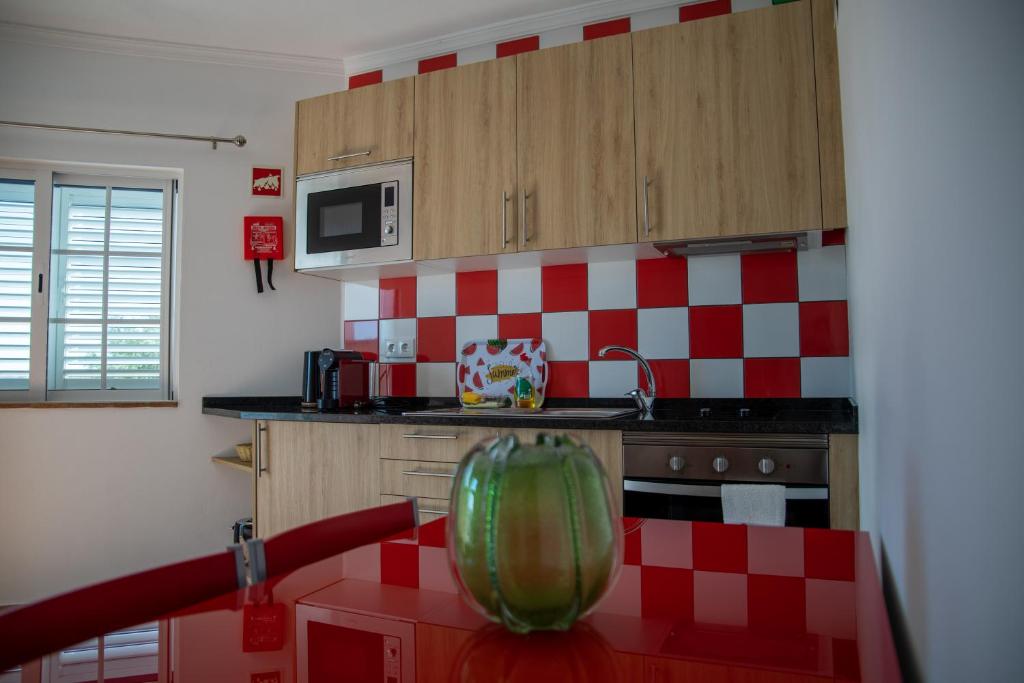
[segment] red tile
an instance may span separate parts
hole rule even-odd
[[[382,69],[350,76],[348,82],[348,89],[353,89],[374,84],[378,84],[382,82],[383,73]]]
[[[455,362],[455,346],[456,326],[454,317],[437,317],[435,318],[417,318],[417,353],[416,358],[418,362]]]
[[[498,336],[505,339],[520,338],[542,338],[542,317],[540,313],[523,313],[521,314],[502,314],[498,316]]]
[[[747,595],[748,623],[751,629],[775,632],[802,633],[806,631],[805,582],[802,577],[790,577],[759,575],[748,575]]]
[[[556,398],[580,398],[589,396],[589,367],[586,361],[550,361],[548,365],[550,373],[547,386],[546,396]]]
[[[799,398],[801,394],[801,371],[799,358],[746,358],[744,362],[744,394],[746,398]]]
[[[857,641],[837,638],[832,638],[832,648],[833,668],[837,681],[862,681],[859,663],[859,655]]]
[[[539,36],[535,35],[503,42],[496,45],[496,58],[500,58],[531,51],[535,51],[539,49]]]
[[[821,302],[800,302],[799,315],[800,339],[800,356],[849,356],[849,346],[848,314],[846,301],[825,301]]]
[[[457,53],[450,53],[420,60],[418,61],[418,74],[424,74],[457,66]]]
[[[588,271],[587,264],[566,264],[568,265],[546,266],[541,268],[542,288],[542,312],[557,312],[586,310],[588,306]]]
[[[411,318],[416,317],[416,277],[389,278],[383,278],[379,280],[379,315],[381,319],[404,318]]]
[[[382,395],[412,397],[416,396],[416,365],[412,363],[391,364],[381,363],[379,367],[379,389]]]
[[[456,274],[456,315],[478,315],[497,314],[497,270],[487,270],[485,271],[461,272]]]
[[[377,360],[379,351],[378,336],[378,321],[374,320],[365,321],[344,321],[344,347],[349,350],[359,351],[369,360]]]
[[[636,349],[638,336],[637,327],[637,309],[620,309],[618,310],[598,310],[589,312],[589,330],[590,360],[599,360],[598,352],[602,347],[614,344]],[[624,355],[618,353],[615,357],[609,355],[606,360],[630,360]]]
[[[653,360],[649,361],[656,384],[657,396],[663,398],[689,398],[690,394],[689,374],[689,360]],[[646,379],[642,369],[638,367],[638,386],[648,391]]]
[[[840,229],[826,230],[822,232],[822,246],[846,245],[846,228],[838,228]]]
[[[806,578],[811,578],[847,581],[855,581],[855,534],[851,531],[809,528],[804,530],[804,570]]]
[[[381,583],[415,588],[419,588],[419,546],[414,544],[385,542],[380,544],[381,554]]]
[[[641,526],[637,518],[623,518],[624,530],[624,551],[623,564],[630,565],[642,565],[642,541]]]
[[[583,37],[584,41],[631,32],[631,24],[629,16],[624,18],[615,19],[587,25],[583,26]]]
[[[687,264],[685,257],[665,257],[667,258],[638,260],[636,264],[637,282],[637,304],[639,308],[679,307],[688,305]]]
[[[645,618],[666,618],[686,622],[693,622],[693,571],[689,569],[649,566],[641,566],[641,615]]]
[[[742,254],[741,262],[742,302],[747,304],[790,302],[798,301],[797,255],[795,251],[755,254]]]
[[[703,522],[692,522],[693,568],[697,570],[738,573],[747,573],[747,529],[745,525],[722,524]]]
[[[685,5],[679,8],[679,21],[683,22],[706,18],[719,15],[732,13],[731,0],[710,0],[710,1],[698,4]]]
[[[426,523],[422,526],[418,527],[418,542],[420,546],[442,548],[446,548],[446,532],[447,516],[433,522]]]
[[[690,341],[690,358],[743,358],[743,331],[742,306],[734,306],[702,306],[689,308]]]

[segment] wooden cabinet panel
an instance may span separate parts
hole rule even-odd
[[[457,465],[453,463],[439,463],[433,462],[380,459],[381,493],[404,496],[426,497],[445,500],[449,498]]]
[[[421,525],[447,515],[449,503],[449,499],[440,499],[420,496],[416,496],[419,508]],[[381,494],[381,501],[382,505],[404,502],[408,496],[395,495],[389,494]]]
[[[435,72],[416,77],[415,98],[415,133],[414,258],[418,260],[444,258],[516,251],[516,188],[515,139],[516,64],[514,59],[498,59]]]
[[[835,22],[835,0],[810,0],[811,6],[813,35],[820,165],[820,179],[822,202],[822,227],[826,229],[847,227],[844,158],[838,62],[838,52]]]
[[[481,441],[497,436],[500,430],[496,428],[456,426],[392,425],[380,425],[380,456],[386,459],[430,461],[456,463],[475,445]]]
[[[378,425],[362,425],[271,421],[266,423],[257,445],[256,522],[258,536],[266,537],[309,522],[378,505],[380,496],[378,450]]]
[[[643,207],[644,175],[649,178],[650,241],[821,228],[822,221],[813,53],[808,2],[793,3],[633,33],[637,153],[636,178],[637,206]],[[645,241],[640,210],[640,240]]]
[[[342,168],[413,156],[413,137],[414,79],[410,77],[347,91],[329,94],[300,101],[296,104],[295,163],[297,175]],[[342,160],[328,161],[329,157],[369,151],[368,155],[361,155]]]
[[[522,215],[519,251],[636,242],[636,206],[633,195],[635,159],[633,116],[631,44],[628,34],[517,55],[517,159],[520,197],[526,192],[526,212]]]
[[[859,530],[859,481],[858,436],[854,434],[830,434],[829,439],[829,490],[830,528],[855,530]]]

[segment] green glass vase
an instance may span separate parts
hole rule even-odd
[[[569,438],[540,434],[535,444],[522,444],[514,435],[482,442],[463,458],[455,476],[448,523],[448,548],[456,581],[464,600],[484,615],[519,634],[535,630],[566,630],[598,601],[613,581],[621,562],[622,530],[606,474],[591,450]]]

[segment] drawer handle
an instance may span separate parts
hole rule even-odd
[[[421,470],[409,470],[400,472],[404,475],[424,476],[437,477],[454,478],[456,474],[452,473],[436,472]]]
[[[339,161],[351,158],[362,156],[369,156],[372,152],[371,150],[367,150],[367,151],[344,154],[328,157],[327,161]]]
[[[402,437],[408,439],[422,439],[445,440],[454,440],[458,438],[458,435],[452,434],[403,434]]]
[[[449,510],[445,509],[443,510],[438,509],[434,509],[421,507],[419,508],[420,512],[431,513],[436,514],[447,515]]]

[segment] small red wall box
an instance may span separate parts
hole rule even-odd
[[[244,231],[243,248],[245,260],[279,260],[283,258],[283,218],[279,216],[245,216],[244,221]]]
[[[251,179],[251,194],[254,196],[265,196],[280,197],[282,194],[283,178],[283,169],[270,167],[253,167]]]

